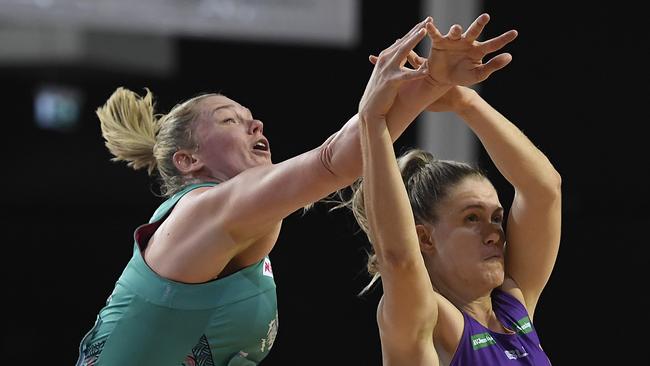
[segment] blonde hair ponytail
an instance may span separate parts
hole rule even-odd
[[[146,168],[150,176],[158,166],[154,153],[154,149],[156,142],[156,136],[160,128],[157,118],[154,114],[153,95],[146,87],[146,95],[143,97],[127,89],[121,87],[116,89],[104,105],[95,111],[99,118],[103,137],[107,148],[114,156],[111,161],[126,161],[128,166],[136,170]]]

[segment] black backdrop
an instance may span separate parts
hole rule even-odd
[[[263,122],[277,162],[318,145],[354,113],[371,69],[366,56],[388,45],[421,18],[417,1],[397,8],[365,1],[362,8],[362,39],[358,46],[348,49],[178,38],[178,71],[170,77],[152,78],[86,66],[0,67],[2,98],[2,228],[4,235],[2,254],[2,363],[72,364],[76,360],[78,342],[93,322],[132,251],[132,230],[148,218],[160,201],[151,194],[151,180],[144,174],[110,162],[93,111],[120,85],[139,91],[148,86],[155,93],[160,111],[166,111],[179,101],[203,91],[220,91],[252,109]],[[515,27],[521,36],[506,49],[514,55],[513,63],[482,85],[482,95],[518,125],[546,153],[563,176],[564,207],[562,244],[556,268],[542,297],[535,319],[544,346],[555,365],[566,365],[577,357],[581,364],[622,364],[642,357],[647,301],[643,272],[648,266],[648,169],[645,136],[640,132],[647,121],[644,111],[648,73],[643,61],[643,33],[633,31],[632,10],[619,7],[568,7],[555,4],[486,1],[483,8],[493,16],[485,35],[492,36]],[[354,225],[351,215],[342,212],[330,213],[318,206],[304,217],[298,211],[287,218],[277,246],[271,254],[278,291],[280,319],[278,338],[264,365],[379,365],[381,357],[374,314],[380,288],[364,297],[355,296],[368,280],[363,271],[366,241]],[[59,82],[78,87],[86,94],[81,127],[73,133],[38,131],[33,122],[32,101],[35,88],[43,82]],[[512,191],[482,151],[480,160],[500,191],[503,205],[511,202]],[[395,144],[398,152],[416,143],[413,127]]]

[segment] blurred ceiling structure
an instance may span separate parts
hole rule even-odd
[[[0,65],[85,64],[110,64],[113,69],[116,64],[142,72],[164,74],[174,67],[174,46],[172,40],[177,37],[195,37],[214,40],[267,42],[344,47],[353,47],[360,37],[360,0],[93,0],[0,0]]]

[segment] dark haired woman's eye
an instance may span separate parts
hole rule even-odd
[[[499,215],[494,217],[493,218],[493,222],[498,223],[502,223],[503,221],[503,216]]]
[[[479,221],[479,216],[475,214],[471,214],[466,217],[467,222],[468,221],[473,222]]]
[[[226,124],[233,123],[237,123],[237,121],[235,119],[231,118],[227,118],[222,121],[222,122]]]

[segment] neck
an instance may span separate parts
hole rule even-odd
[[[446,285],[443,281],[436,281],[432,279],[432,283],[433,289],[444,297],[454,305],[458,309],[466,313],[481,324],[492,331],[504,333],[511,333],[512,331],[504,326],[498,319],[492,307],[491,293],[492,289],[487,292],[473,294],[468,291],[459,291],[450,286]]]
[[[492,288],[485,288],[479,289],[469,284],[452,284],[438,276],[432,275],[431,278],[433,289],[444,297],[449,301],[457,308],[469,314],[481,323],[485,325],[483,320],[487,319],[493,315],[491,296]]]
[[[200,183],[209,182],[222,183],[229,179],[225,175],[219,174],[214,175],[208,172],[202,171],[187,177],[186,183],[190,184],[191,183]]]

